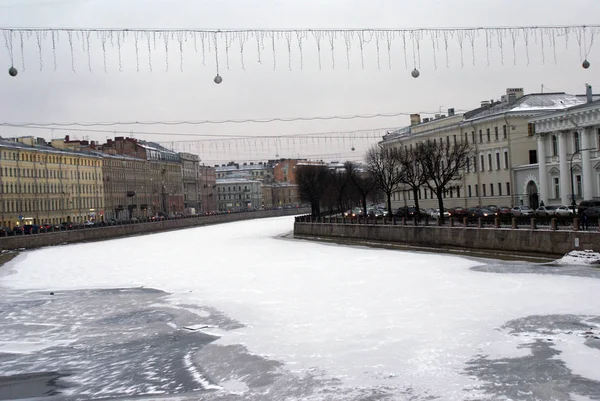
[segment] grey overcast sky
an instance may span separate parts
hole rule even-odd
[[[474,67],[471,62],[470,45],[465,45],[465,65],[461,68],[456,39],[450,41],[450,68],[446,67],[443,52],[437,52],[438,69],[434,69],[432,43],[422,43],[420,78],[411,78],[412,58],[406,70],[401,47],[392,48],[393,68],[387,69],[387,50],[380,49],[382,69],[377,68],[375,50],[371,46],[364,54],[364,70],[356,43],[350,55],[351,69],[347,68],[344,41],[337,41],[334,53],[337,66],[332,70],[330,50],[324,44],[322,71],[318,67],[316,47],[305,44],[303,67],[300,71],[300,52],[295,48],[290,72],[285,39],[277,43],[276,51],[277,69],[273,69],[270,45],[265,46],[261,63],[257,62],[256,44],[247,44],[243,59],[246,69],[242,69],[239,45],[234,41],[229,52],[230,70],[226,68],[222,49],[220,55],[222,84],[214,85],[214,53],[206,53],[206,66],[188,42],[185,49],[183,73],[179,68],[179,48],[172,44],[169,50],[169,71],[165,72],[164,49],[153,50],[153,72],[148,71],[147,52],[140,56],[140,72],[136,72],[136,62],[131,45],[123,48],[123,72],[118,72],[117,50],[110,48],[106,51],[109,65],[106,74],[102,66],[102,50],[97,43],[90,52],[94,68],[90,74],[83,52],[77,54],[75,74],[71,69],[71,58],[64,41],[56,52],[58,68],[54,71],[51,47],[43,52],[44,69],[40,73],[37,46],[34,39],[25,49],[26,71],[21,71],[20,59],[14,62],[20,74],[12,79],[6,72],[10,62],[2,37],[0,60],[5,72],[0,74],[0,122],[93,122],[255,119],[388,113],[444,112],[451,107],[461,110],[477,107],[481,100],[498,99],[508,87],[523,87],[527,93],[540,91],[542,84],[548,90],[583,94],[585,82],[600,88],[596,69],[600,67],[598,45],[589,53],[590,69],[582,70],[577,41],[573,36],[568,50],[560,39],[557,48],[557,65],[546,46],[544,66],[539,45],[530,44],[530,65],[526,61],[524,46],[518,47],[516,67],[512,61],[512,45],[504,44],[505,64],[501,65],[499,48],[492,49],[490,66],[486,61],[486,47],[479,41],[475,50],[477,61]],[[251,1],[247,0],[0,0],[0,27],[149,28],[264,29],[287,28],[376,28],[578,25],[598,23],[600,0],[510,0],[493,2],[478,0],[376,0],[372,1],[342,0]],[[376,143],[380,131],[368,131],[338,139],[324,135],[309,139],[255,139],[217,142],[219,136],[203,137],[163,135],[143,135],[138,131],[175,134],[266,136],[327,132],[342,132],[406,126],[409,121],[408,115],[388,118],[277,123],[211,124],[188,126],[110,126],[116,131],[132,131],[136,138],[165,142],[176,149],[196,153],[208,164],[230,160],[263,160],[277,156],[359,160],[366,148]],[[48,138],[65,136],[102,141],[115,134],[82,130],[68,131],[0,127],[0,136],[31,135]]]

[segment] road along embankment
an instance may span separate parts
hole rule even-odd
[[[308,209],[282,209],[278,210],[271,210],[214,215],[149,222],[72,230],[4,237],[0,237],[0,250],[28,249],[70,243],[111,239],[125,236],[146,234],[172,230],[225,223],[238,221],[274,217],[296,215],[306,213]]]

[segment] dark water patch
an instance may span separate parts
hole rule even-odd
[[[48,397],[60,394],[60,390],[63,390],[68,387],[62,383],[60,379],[65,376],[55,372],[43,372],[39,373],[20,374],[9,376],[0,376],[0,400],[7,400],[27,398]]]
[[[571,315],[535,315],[509,321],[500,328],[511,335],[528,337],[527,343],[519,345],[518,349],[530,349],[530,354],[523,357],[491,359],[483,354],[468,362],[465,374],[476,377],[480,382],[479,388],[494,399],[510,399],[528,401],[546,400],[571,401],[571,395],[576,394],[600,400],[600,382],[573,373],[560,358],[561,352],[555,348],[555,337],[559,334],[580,337],[583,344],[598,349],[600,342],[590,337],[590,333],[597,332],[598,328],[589,326],[599,322],[599,317]]]

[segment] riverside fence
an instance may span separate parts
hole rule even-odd
[[[337,216],[313,217],[309,215],[295,217],[294,234],[298,236],[342,238],[399,243],[417,246],[497,251],[544,256],[561,256],[574,249],[585,249],[600,250],[600,235],[598,231],[598,221],[591,222],[585,227],[581,226],[578,218],[546,218],[514,217],[507,219],[461,218],[463,219],[449,218],[443,226],[438,220],[428,219],[413,219],[401,218],[389,220],[362,217],[348,218]]]

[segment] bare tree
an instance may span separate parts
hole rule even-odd
[[[311,203],[311,214],[316,217],[320,215],[321,211],[321,202],[327,186],[329,171],[326,166],[314,165],[302,165],[297,167],[296,178],[298,185],[299,193],[301,200],[306,201]]]
[[[392,215],[391,199],[393,193],[402,182],[402,172],[400,166],[400,159],[395,155],[391,149],[384,149],[374,146],[367,151],[366,158],[366,164],[371,176],[374,178],[377,188],[385,194],[387,204],[388,215],[391,219]]]
[[[344,165],[348,178],[360,195],[363,211],[363,215],[367,217],[367,199],[368,197],[376,187],[376,183],[368,170],[361,169],[357,164],[348,161]]]
[[[342,213],[346,210],[350,208],[350,200],[352,196],[352,184],[345,170],[332,170],[330,173],[330,189],[335,196],[336,204],[339,213]]]
[[[428,141],[420,146],[418,151],[420,163],[427,180],[427,185],[436,195],[440,212],[440,220],[443,224],[444,218],[443,195],[450,183],[461,179],[467,162],[467,156],[472,150],[469,144],[465,142],[461,142],[453,144],[446,142],[438,142],[434,140]]]
[[[409,187],[413,194],[413,198],[415,202],[416,214],[420,217],[419,196],[420,187],[426,184],[427,180],[427,176],[422,167],[420,159],[421,148],[417,147],[418,148],[399,148],[396,156],[400,166],[400,183],[404,184]]]

